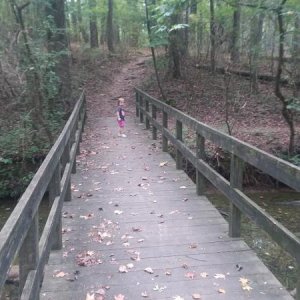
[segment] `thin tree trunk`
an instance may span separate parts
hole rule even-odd
[[[95,12],[94,13],[96,6],[96,0],[89,0],[90,18],[90,47],[93,48],[98,48],[99,46],[98,34],[97,21],[97,16]]]
[[[215,25],[215,15],[214,4],[214,0],[210,0],[210,40],[211,44],[210,51],[210,56],[211,70],[213,74],[215,72],[216,64],[215,58],[216,54],[216,44]]]
[[[251,75],[250,82],[250,87],[252,92],[256,93],[258,92],[257,69],[258,65],[258,61],[260,50],[262,37],[262,33],[264,18],[265,17],[264,12],[260,12],[258,16],[259,17],[253,17],[251,26],[250,47],[250,71]]]
[[[52,16],[56,27],[55,31],[48,31],[48,51],[59,55],[55,66],[55,72],[58,77],[60,82],[58,99],[62,100],[64,104],[65,111],[68,112],[72,109],[73,103],[70,102],[71,90],[70,60],[68,53],[68,42],[66,32],[66,25],[64,5],[64,0],[50,0],[49,4],[46,12],[48,16]]]
[[[299,99],[300,95],[300,86],[296,83],[300,83],[300,16],[297,14],[295,14],[295,22],[293,40],[293,68],[294,88],[294,97]]]
[[[231,61],[234,63],[238,63],[240,59],[239,45],[240,31],[240,23],[241,9],[241,5],[240,5],[238,0],[237,1],[234,9],[233,18],[232,38],[231,49]]]
[[[77,15],[79,26],[79,30],[82,38],[84,42],[84,43],[88,43],[89,39],[89,37],[86,30],[84,24],[83,26],[82,13],[81,4],[81,0],[77,0],[76,4],[77,8]]]
[[[294,152],[295,129],[294,127],[293,114],[288,108],[288,103],[282,93],[280,83],[282,73],[283,69],[284,59],[284,51],[285,33],[283,15],[283,8],[287,0],[283,0],[277,10],[277,15],[279,34],[279,52],[277,72],[276,76],[275,89],[275,93],[277,97],[282,103],[282,114],[284,118],[288,125],[290,131],[289,148],[289,155],[292,155]]]
[[[173,30],[173,31],[169,33],[169,73],[172,73],[172,77],[177,79],[181,77],[181,61],[180,57],[179,40],[179,34],[178,30]],[[178,14],[176,14],[171,16],[171,24],[173,25],[178,24],[179,18]]]
[[[114,51],[114,37],[113,20],[113,0],[108,0],[108,6],[107,23],[107,42],[108,50],[113,53]]]
[[[78,27],[78,15],[76,14],[75,5],[75,0],[71,0],[72,11],[71,12],[72,31],[73,31],[74,40],[77,42],[79,41],[79,37],[78,32],[79,32]]]
[[[151,33],[151,26],[149,16],[148,5],[147,0],[143,0],[145,1],[145,9],[146,15],[147,29],[149,38],[150,46],[153,62],[156,78],[159,89],[163,100],[166,102],[167,99],[166,98],[161,84],[158,72],[157,64],[156,59],[154,46],[153,48],[151,45],[152,38]]]

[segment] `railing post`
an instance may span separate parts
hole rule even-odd
[[[139,95],[138,91],[136,91],[135,95],[136,99],[135,97],[136,101],[136,117],[139,117]]]
[[[183,141],[182,123],[181,121],[177,120],[176,121],[176,136],[177,140],[182,141]],[[183,159],[182,154],[177,148],[176,151],[176,168],[178,169],[182,169]]]
[[[31,270],[35,270],[37,267],[39,255],[38,245],[39,243],[39,232],[38,211],[34,217],[31,224],[30,228],[27,234],[19,251],[19,292],[21,296],[28,274]]]
[[[164,132],[163,130],[162,132],[162,148],[164,152],[168,152],[168,140],[164,133]],[[168,116],[167,112],[163,111],[163,129],[164,131],[164,128],[168,129]]]
[[[151,112],[150,111],[149,106],[149,102],[146,98],[145,103],[145,108],[147,113]],[[150,123],[149,118],[146,114],[146,129],[150,129]]]
[[[139,96],[139,109],[140,107],[139,111],[140,123],[143,123],[144,121],[144,115],[142,110],[143,108],[143,98],[141,94]]]
[[[199,159],[205,159],[205,141],[204,137],[197,133],[196,144],[196,157]],[[203,195],[205,190],[205,178],[202,174],[197,168],[196,170],[196,191],[197,195]]]
[[[157,129],[153,123],[152,125],[152,139],[155,140],[157,139]],[[152,104],[152,116],[153,120],[156,120],[157,116],[157,108],[156,106]]]
[[[232,154],[231,160],[230,177],[230,184],[231,188],[237,188],[241,190],[242,190],[243,182],[243,176],[244,162],[238,157],[236,155]],[[238,207],[236,207],[231,201],[230,206],[229,231],[229,236],[232,237],[240,237],[241,219],[241,212]]]
[[[56,197],[60,195],[61,189],[61,176],[60,163],[56,168],[50,183],[49,186],[49,204],[51,207]],[[62,247],[62,221],[61,216],[59,216],[55,229],[53,236],[52,245],[52,249],[55,250],[60,250]]]
[[[74,130],[72,130],[70,140],[70,148],[72,148],[74,143],[76,142],[76,134],[78,127],[79,124],[78,123],[79,120],[77,120],[77,124],[74,126]],[[76,155],[75,157],[72,167],[72,174],[75,174],[76,172]],[[77,154],[77,148],[76,150],[76,154]]]
[[[61,159],[62,169],[64,172],[66,165],[66,164],[70,162],[70,140],[69,140],[66,145],[63,153]],[[67,185],[67,189],[64,201],[71,201],[71,184],[70,180],[65,184]]]

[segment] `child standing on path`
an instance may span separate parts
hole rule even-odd
[[[119,98],[118,101],[117,115],[117,119],[119,127],[119,132],[118,136],[125,137],[127,136],[124,134],[125,120],[125,112],[123,106],[124,108],[124,102],[125,102],[124,98]]]

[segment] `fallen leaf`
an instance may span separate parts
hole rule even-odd
[[[167,165],[169,163],[166,161],[162,161],[164,162],[160,162],[159,166],[162,167]]]
[[[118,215],[122,214],[124,212],[120,210],[115,210],[114,213]]]
[[[54,277],[59,278],[61,278],[69,274],[64,272],[60,271],[62,272],[60,272],[55,275],[54,276]]]
[[[200,294],[192,294],[192,298],[195,299],[201,299],[201,298]]]
[[[153,289],[155,291],[161,292],[166,289],[166,286],[161,286],[160,288],[158,284],[157,283]]]
[[[121,294],[120,294],[116,296],[114,296],[114,300],[124,300],[125,298],[125,296]]]
[[[174,296],[173,299],[176,300],[183,300],[185,299],[179,296]]]
[[[180,189],[186,189],[188,187],[184,186],[180,186]]]
[[[214,278],[219,279],[225,279],[225,275],[223,274],[216,274],[215,273]]]
[[[194,279],[196,275],[194,272],[189,272],[185,274],[185,278],[186,277],[190,279]]]
[[[125,265],[121,265],[119,268],[119,272],[122,273],[127,273],[128,271],[126,266]]]
[[[141,295],[142,297],[147,298],[148,296],[147,292],[145,291],[146,292],[142,292]]]
[[[135,266],[131,263],[129,263],[126,265],[128,269],[131,269]]]
[[[221,294],[225,294],[226,293],[225,289],[220,288],[219,290],[218,288],[218,292]]]
[[[204,278],[208,277],[208,273],[204,272],[200,273],[200,275],[203,279]]]
[[[86,298],[86,300],[95,300],[95,296],[96,295],[92,294],[87,293]]]
[[[144,269],[144,271],[150,274],[153,274],[154,273],[152,269],[153,268],[148,267]]]

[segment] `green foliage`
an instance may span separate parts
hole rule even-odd
[[[290,103],[287,106],[287,108],[296,112],[300,112],[300,99],[295,97],[290,97],[288,101]]]

